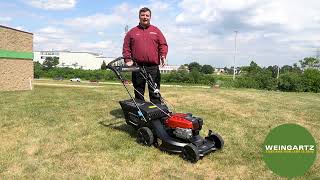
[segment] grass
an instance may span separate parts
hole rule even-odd
[[[118,101],[128,98],[123,87],[116,85],[104,85],[98,88],[74,87],[54,87],[43,85],[36,85],[33,91],[0,92],[0,176],[5,179],[77,179],[81,178],[92,179],[214,179],[281,179],[268,169],[262,160],[261,145],[270,129],[285,123],[297,123],[308,129],[318,142],[320,138],[320,94],[308,93],[291,93],[238,89],[215,89],[163,87],[162,94],[175,108],[176,112],[191,112],[195,115],[202,117],[205,121],[202,136],[210,129],[220,133],[225,141],[225,148],[221,151],[210,154],[196,164],[191,164],[183,160],[177,155],[171,155],[152,147],[143,147],[135,142],[135,131],[125,124]],[[311,179],[320,177],[320,162],[318,157],[314,164],[304,177],[299,177],[296,179]]]

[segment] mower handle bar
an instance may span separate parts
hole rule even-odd
[[[135,60],[136,59],[131,58],[132,60],[135,64],[135,66],[113,66],[112,64],[126,58],[123,57],[119,57],[115,59],[108,63],[108,65],[106,67],[114,72],[120,80],[123,80],[121,75],[120,72],[121,71],[127,71],[125,72],[132,71],[139,71],[140,69],[140,68],[137,64]]]

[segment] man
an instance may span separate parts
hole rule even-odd
[[[157,89],[160,89],[160,82],[161,78],[160,74],[159,65],[164,66],[166,62],[166,58],[168,51],[168,46],[165,38],[161,32],[158,28],[150,24],[151,14],[151,10],[145,7],[139,10],[139,25],[131,29],[126,35],[124,39],[123,48],[123,57],[125,58],[125,62],[127,66],[132,66],[133,62],[131,58],[135,59],[137,64],[145,69],[147,73],[151,75],[153,82],[157,84]],[[145,87],[146,81],[139,72],[132,72],[132,80],[134,88],[139,92],[134,91],[136,99],[144,100],[143,96],[145,91]],[[161,103],[160,98],[155,94],[153,89],[148,85],[150,101],[156,104]]]

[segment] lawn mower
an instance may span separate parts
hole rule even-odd
[[[130,97],[128,100],[119,101],[121,107],[127,124],[131,126],[137,130],[137,142],[144,145],[149,146],[153,145],[164,151],[171,153],[180,153],[184,159],[193,163],[196,163],[199,159],[212,152],[223,148],[224,142],[220,135],[209,130],[208,135],[204,138],[199,135],[200,130],[202,129],[203,121],[201,118],[195,116],[191,113],[174,113],[169,110],[167,102],[161,95],[159,90],[150,75],[145,70],[144,66],[138,66],[136,62],[134,66],[116,66],[112,64],[117,64],[125,58],[119,57],[112,61],[106,67],[114,72],[123,85]],[[134,98],[129,91],[126,81],[120,73],[128,71],[135,71],[141,74],[153,91],[160,99],[162,103],[158,104],[137,99]],[[138,92],[134,87],[134,91]]]

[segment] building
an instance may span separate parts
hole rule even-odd
[[[35,51],[34,53],[34,57],[33,61],[37,61],[42,64],[46,57],[57,57],[59,58],[59,62],[58,67],[68,67],[76,69],[87,69],[93,70],[100,69],[103,62],[104,60],[106,64],[115,59],[115,57],[105,57],[100,54],[91,52],[82,52],[62,51]]]
[[[68,67],[76,69],[84,69],[89,70],[87,69],[93,70],[100,69],[103,61],[107,64],[116,58],[114,57],[105,57],[100,54],[91,52],[82,52],[62,51],[34,51],[34,57],[33,61],[37,61],[42,64],[46,57],[57,57],[59,58],[59,62],[58,67]],[[160,72],[163,73],[169,73],[172,71],[177,71],[180,66],[174,65],[165,65],[164,67],[160,67]],[[123,62],[118,62],[118,63],[114,65],[123,65]]]
[[[225,72],[225,68],[215,68],[214,72],[218,74],[223,73]]]
[[[0,25],[0,90],[6,91],[21,90],[32,90],[33,88],[32,84],[34,71],[33,68],[33,33],[23,31]]]
[[[160,69],[160,73],[169,73],[173,71],[177,71],[178,70],[180,66],[174,65],[166,65],[163,67],[160,66],[159,69]]]

